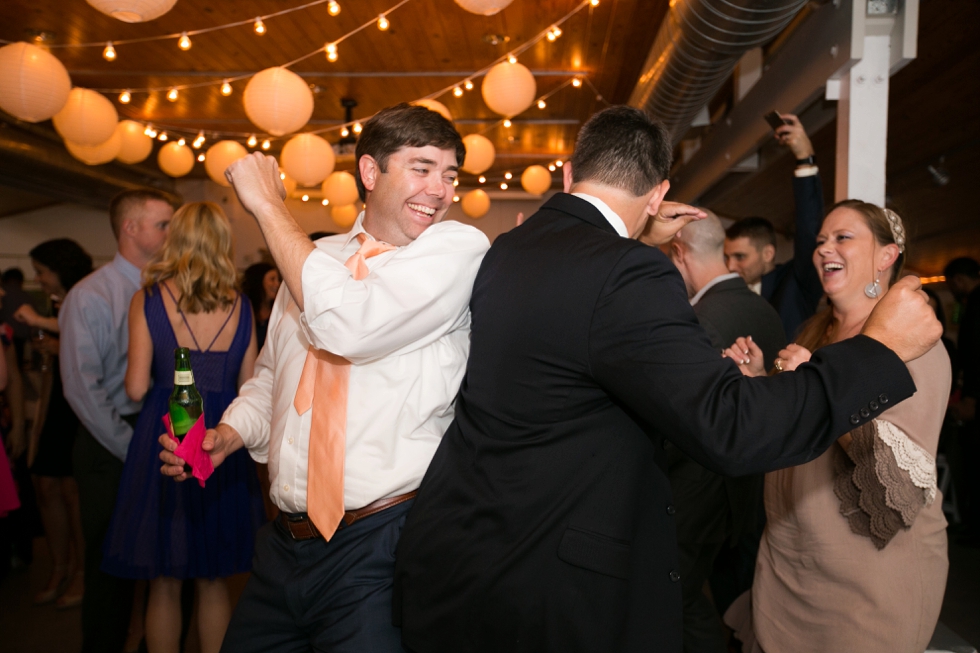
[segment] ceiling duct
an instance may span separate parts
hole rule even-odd
[[[697,114],[711,99],[730,75],[741,56],[748,50],[765,44],[775,37],[806,4],[808,0],[671,0],[670,9],[661,26],[630,99],[630,105],[643,109],[663,122],[671,134],[673,144],[678,143]]]

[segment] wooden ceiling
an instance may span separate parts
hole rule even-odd
[[[51,49],[67,67],[75,85],[98,89],[134,89],[130,104],[119,104],[118,93],[105,91],[122,116],[193,136],[197,131],[237,133],[242,141],[251,133],[263,134],[247,120],[241,98],[247,80],[235,82],[232,96],[220,94],[220,81],[291,61],[318,50],[317,54],[291,67],[314,87],[315,107],[311,122],[303,131],[323,129],[343,122],[342,98],[353,98],[358,104],[353,117],[364,119],[385,106],[418,99],[459,82],[530,40],[582,4],[579,0],[517,0],[494,17],[469,14],[451,0],[410,0],[387,16],[391,25],[386,32],[371,26],[340,43],[338,62],[328,62],[321,48],[394,6],[398,0],[340,0],[342,11],[334,18],[323,4],[265,20],[266,34],[257,35],[251,24],[193,36],[191,50],[181,52],[175,39],[115,45],[117,57],[112,63],[103,59],[101,47]],[[494,124],[501,119],[485,106],[480,93],[481,78],[474,79],[475,87],[457,99],[450,91],[437,98],[451,110],[462,134],[485,131],[497,148],[497,161],[487,176],[493,179],[512,169],[518,173],[527,165],[569,155],[580,124],[608,102],[626,101],[667,7],[667,0],[601,0],[597,7],[586,6],[562,24],[562,35],[554,43],[544,39],[519,56],[521,62],[535,73],[538,96],[545,95],[579,73],[589,79],[580,89],[568,85],[549,98],[544,111],[533,106],[515,119],[510,129]],[[106,42],[200,29],[269,14],[303,4],[302,0],[179,1],[169,13],[148,23],[126,24],[101,13],[82,0],[5,0],[0,5],[0,38],[16,41],[47,33],[51,44]],[[135,89],[200,83],[218,82],[212,86],[182,90],[176,103],[166,100],[166,91],[138,94]],[[271,153],[277,153],[286,139],[273,140]],[[337,130],[322,134],[330,141],[340,139]],[[198,164],[192,175],[203,176],[203,166]]]

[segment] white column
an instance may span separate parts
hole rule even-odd
[[[835,193],[835,200],[858,199],[883,206],[885,201],[888,103],[890,64],[890,35],[864,35],[864,56],[840,82],[840,99],[838,105]]]

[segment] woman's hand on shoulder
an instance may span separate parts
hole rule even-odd
[[[764,361],[763,352],[753,340],[750,335],[746,337],[740,337],[729,347],[722,352],[722,356],[730,358],[735,361],[743,375],[752,377],[765,375]]]

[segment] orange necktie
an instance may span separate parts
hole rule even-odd
[[[308,515],[321,534],[329,541],[344,515],[344,474],[347,408],[350,362],[341,357],[310,345],[294,400],[295,410],[301,415],[312,408],[309,448],[307,497]],[[361,247],[344,263],[356,280],[362,280],[369,275],[366,259],[396,248],[394,246],[371,239],[364,233],[356,235]]]

